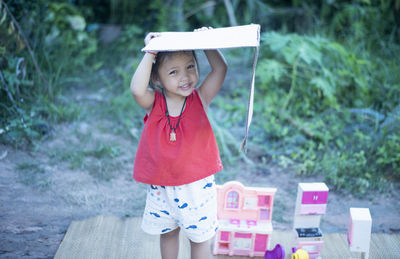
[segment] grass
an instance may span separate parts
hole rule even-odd
[[[17,165],[16,170],[18,174],[18,178],[19,182],[23,183],[23,184],[37,188],[43,190],[47,188],[48,188],[51,183],[48,176],[47,177],[46,172],[44,168],[43,168],[39,165],[35,163],[28,162],[24,162]]]
[[[90,134],[85,136],[77,143],[58,147],[48,152],[49,157],[53,159],[53,162],[68,162],[71,169],[77,169],[86,171],[94,177],[100,180],[109,181],[118,175],[118,171],[122,168],[122,162],[117,158],[121,155],[121,151],[119,145],[114,143],[107,143],[101,139],[94,139]]]

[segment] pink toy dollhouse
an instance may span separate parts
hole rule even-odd
[[[298,188],[294,219],[294,223],[295,249],[302,249],[307,251],[310,259],[319,258],[323,243],[323,236],[319,226],[321,217],[326,211],[329,188],[323,183],[299,183]]]
[[[217,186],[218,210],[218,217],[220,226],[215,237],[213,253],[215,254],[240,255],[253,257],[254,256],[264,256],[265,252],[269,247],[269,240],[273,229],[271,221],[274,197],[277,188],[244,187],[240,182],[230,181],[221,186]]]

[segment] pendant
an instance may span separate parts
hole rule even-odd
[[[170,141],[176,141],[176,135],[175,131],[172,131],[170,134]]]

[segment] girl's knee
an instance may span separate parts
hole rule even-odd
[[[209,243],[209,240],[208,240],[206,241],[205,241],[198,243],[191,241],[190,240],[191,248],[191,258],[194,259],[206,259],[210,258],[211,250]]]

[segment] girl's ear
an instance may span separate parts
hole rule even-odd
[[[160,81],[158,76],[152,76],[152,78],[151,79],[154,85],[159,86],[161,85]]]
[[[153,72],[150,77],[150,84],[151,84],[155,86],[156,86],[160,85],[160,81],[159,80],[158,75],[154,75]]]

